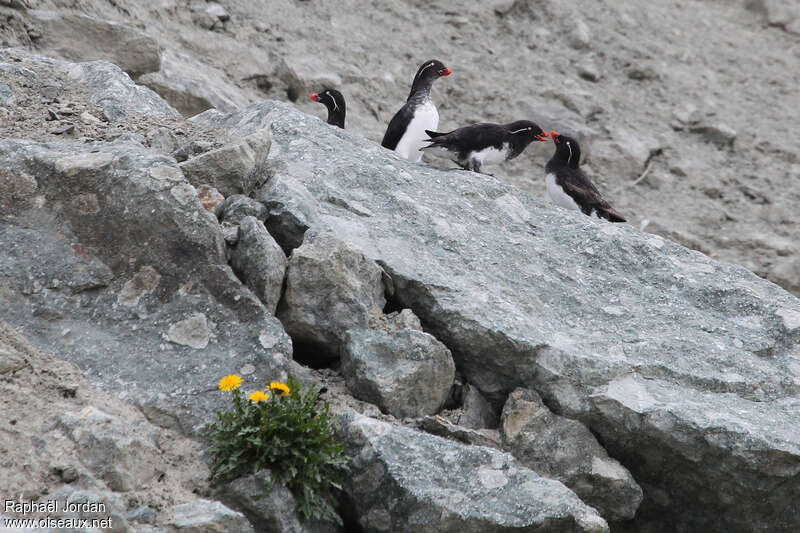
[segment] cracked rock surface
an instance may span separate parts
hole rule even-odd
[[[194,120],[246,133],[272,123],[273,143],[269,161],[276,174],[259,195],[269,197],[271,184],[281,184],[280,196],[288,190],[304,190],[300,203],[311,226],[331,233],[382,265],[391,277],[397,301],[420,317],[425,328],[451,349],[458,371],[496,406],[517,386],[535,389],[556,414],[583,422],[646,490],[644,503],[634,522],[640,525],[666,520],[680,528],[718,527],[741,532],[766,522],[789,532],[800,519],[790,503],[800,490],[795,472],[800,456],[798,405],[800,330],[794,318],[800,310],[800,302],[780,288],[737,266],[716,262],[703,255],[628,226],[602,223],[546,205],[491,177],[460,171],[446,171],[408,163],[359,136],[333,128],[284,104],[265,102],[231,116],[209,111]]]

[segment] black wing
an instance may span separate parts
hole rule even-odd
[[[592,183],[587,179],[587,184],[592,188],[582,187],[574,183],[564,182],[562,186],[566,194],[573,198],[580,207],[582,212],[587,215],[591,215],[595,211],[599,217],[604,218],[612,222],[626,222],[626,219],[613,208],[600,194]]]
[[[502,125],[491,123],[477,123],[457,129],[445,134],[436,134],[436,132],[427,132],[432,137],[436,137],[431,141],[431,145],[436,145],[445,146],[452,151],[466,153],[473,150],[481,150],[490,146],[500,149],[503,143],[508,140],[508,132]]]
[[[395,150],[399,142],[406,130],[413,117],[413,113],[407,103],[394,115],[389,124],[386,131],[381,144],[384,147],[391,150]]]

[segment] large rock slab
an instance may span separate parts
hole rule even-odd
[[[467,445],[356,414],[348,414],[339,421],[339,430],[346,441],[351,471],[344,489],[357,510],[359,524],[366,532],[389,531],[410,531],[430,533],[494,533],[518,531],[535,532],[606,532],[609,526],[595,511],[559,482],[544,478],[517,463],[511,455],[492,448]]]
[[[579,422],[555,415],[542,403],[541,399],[533,390],[517,389],[511,394],[503,409],[501,432],[505,449],[509,451],[523,464],[541,474],[561,481],[579,495],[583,501],[597,509],[610,523],[633,518],[642,499],[642,491],[628,471],[614,459],[610,458],[588,429]]]
[[[446,346],[427,333],[410,329],[387,331],[352,329],[347,331],[341,354],[341,372],[345,378],[348,388],[356,398],[378,405],[382,410],[399,418],[431,415],[439,412],[447,398],[454,380],[455,368],[450,352]]]
[[[25,13],[42,33],[36,43],[38,50],[45,54],[76,62],[104,60],[114,64],[132,76],[158,71],[161,66],[161,51],[157,41],[138,29],[121,24],[85,15],[52,11],[30,10]]]
[[[180,113],[154,92],[146,87],[134,83],[127,74],[115,65],[106,61],[93,61],[72,65],[68,73],[71,78],[85,82],[91,92],[91,102],[103,109],[106,119],[110,122],[121,122],[133,115],[148,115],[154,117],[179,117]]]
[[[196,192],[170,157],[158,156],[134,143],[90,144],[45,144],[21,141],[0,141],[0,175],[27,175],[36,179],[35,198],[12,206],[0,217],[0,240],[8,252],[0,254],[0,316],[28,336],[35,345],[77,363],[98,386],[138,405],[154,424],[191,431],[208,421],[208,414],[228,401],[228,395],[215,390],[220,377],[237,371],[248,383],[258,387],[271,380],[285,378],[292,352],[291,341],[270,311],[239,281],[226,263],[225,246],[216,217],[204,209]]]
[[[346,131],[336,130],[287,106],[266,101],[232,115],[211,112],[196,118],[244,135],[272,123],[271,178],[259,198],[268,197],[271,184],[282,184],[281,196],[304,190],[304,219],[309,226],[330,232],[382,264],[393,280],[395,303],[412,309],[429,331],[451,348],[458,370],[498,407],[514,387],[534,388],[557,414],[582,421],[646,490],[634,527],[663,523],[672,529],[743,531],[767,527],[775,531],[792,531],[800,527],[800,511],[792,504],[800,495],[800,345],[800,302],[782,289],[737,266],[716,262],[701,254],[624,225],[610,225],[544,205],[523,192],[487,176],[461,171],[443,171],[402,161],[385,150]],[[282,201],[283,209],[291,213],[291,203]]]

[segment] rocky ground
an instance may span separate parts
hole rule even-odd
[[[800,303],[763,279],[628,226],[600,225],[542,204],[541,169],[552,148],[538,144],[490,177],[401,162],[376,145],[420,61],[437,56],[455,71],[434,88],[444,129],[475,121],[532,118],[548,129],[572,131],[584,141],[587,165],[617,207],[637,226],[800,291],[794,183],[799,176],[796,85],[800,71],[800,12],[790,1],[659,2],[643,10],[637,2],[552,4],[500,0],[453,9],[443,2],[380,2],[365,9],[362,2],[136,2],[0,0],[0,36],[11,48],[0,50],[0,245],[0,372],[4,378],[1,486],[19,498],[107,502],[119,531],[333,531],[333,524],[299,522],[291,494],[280,487],[261,500],[268,472],[210,489],[198,435],[225,398],[214,388],[219,376],[238,371],[250,387],[291,374],[324,385],[352,464],[341,507],[348,531],[796,531],[797,500]],[[341,88],[348,99],[348,131],[338,131],[299,111],[322,117],[325,109],[305,97],[326,84]]]
[[[365,10],[360,0],[318,1],[135,2],[15,0],[0,8],[7,20],[0,26],[3,41],[72,59],[95,59],[99,51],[161,93],[185,114],[193,114],[213,105],[225,111],[266,97],[294,101],[304,110],[324,117],[322,106],[307,100],[307,93],[327,85],[339,87],[348,99],[348,128],[378,142],[390,117],[403,101],[417,65],[430,57],[442,58],[455,72],[435,88],[443,130],[474,122],[532,118],[545,127],[576,131],[584,141],[588,164],[600,185],[634,224],[720,259],[737,263],[793,291],[800,291],[797,239],[796,188],[788,186],[800,177],[797,96],[800,56],[799,15],[790,0],[683,1],[661,0],[644,9],[634,0],[610,3],[584,2],[569,5],[508,0],[477,3],[453,9],[445,2],[377,2]],[[544,195],[542,169],[552,149],[537,144],[516,161],[494,171],[497,176],[536,194]],[[130,31],[101,31],[79,14],[129,24]],[[38,11],[56,10],[66,20],[56,22]],[[81,45],[72,35],[90,32],[94,40]],[[148,38],[166,49],[160,58]],[[118,45],[123,39],[137,56]],[[33,15],[19,7],[24,5],[37,10]],[[149,68],[162,73],[142,73]]]

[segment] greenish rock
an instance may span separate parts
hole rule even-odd
[[[211,111],[194,118],[242,136],[271,124],[273,138],[270,163],[275,175],[258,194],[266,204],[276,183],[284,212],[320,232],[329,232],[381,264],[393,281],[395,305],[412,309],[427,330],[451,349],[459,372],[498,408],[515,387],[535,389],[555,413],[584,423],[645,490],[645,499],[633,523],[636,529],[662,523],[674,530],[745,531],[761,528],[789,532],[800,528],[800,476],[800,325],[792,318],[800,314],[800,302],[781,288],[740,267],[712,260],[704,255],[626,225],[613,225],[555,208],[489,176],[458,170],[444,171],[400,159],[378,145],[276,102],[263,102],[231,115]]]

